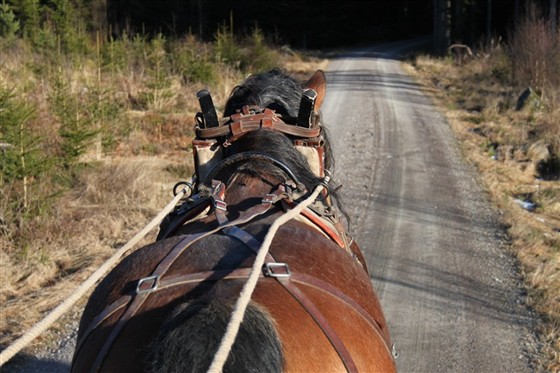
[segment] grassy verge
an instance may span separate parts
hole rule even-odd
[[[463,148],[465,157],[476,166],[494,203],[500,208],[511,242],[511,249],[518,259],[528,292],[529,305],[541,316],[542,322],[538,330],[542,344],[542,368],[552,372],[560,370],[560,144],[560,90],[556,84],[560,79],[560,56],[558,43],[551,50],[539,51],[539,56],[554,55],[556,59],[542,57],[550,63],[558,61],[547,73],[547,77],[540,82],[521,78],[515,43],[510,46],[496,45],[485,48],[466,60],[459,61],[451,57],[441,58],[418,56],[405,66],[410,73],[416,77],[433,97],[447,117]],[[519,99],[527,86],[533,88],[523,106]],[[539,66],[537,59],[531,66]]]

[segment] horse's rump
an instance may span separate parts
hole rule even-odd
[[[161,280],[161,288],[149,296],[138,313],[129,320],[115,341],[103,364],[114,369],[132,370],[166,366],[161,364],[162,356],[184,356],[183,362],[188,362],[195,344],[180,343],[187,337],[178,338],[179,331],[205,330],[206,355],[194,354],[208,364],[217,346],[213,337],[225,334],[225,326],[220,322],[212,325],[212,329],[192,328],[202,316],[224,316],[235,301],[247,276],[255,253],[237,240],[217,233],[192,245],[180,256]],[[363,367],[371,367],[371,358],[378,354],[376,361],[384,364],[390,357],[386,348],[387,331],[369,279],[358,262],[338,246],[303,223],[293,221],[281,227],[269,251],[276,261],[289,264],[294,284],[313,302],[352,352],[357,365]],[[256,366],[284,359],[287,372],[302,367],[315,367],[320,370],[331,364],[332,368],[344,369],[337,354],[314,319],[289,292],[273,278],[264,277],[260,279],[252,298],[253,304],[250,316],[259,322],[260,328],[244,332],[241,343],[251,346],[260,329],[261,334],[261,357],[267,357]],[[80,326],[80,331],[85,330],[106,304],[117,302],[135,289],[140,277],[147,275],[146,269],[157,265],[171,248],[180,241],[182,237],[173,237],[145,247],[126,258],[100,285],[91,298]],[[101,346],[123,312],[124,308],[107,319],[88,336],[88,344]],[[261,238],[268,224],[258,222],[243,228]],[[225,278],[219,281],[200,281],[187,276],[200,273]],[[91,366],[96,356],[80,356],[79,362],[85,367]],[[275,330],[282,345],[283,358],[276,355],[277,348]],[[155,336],[156,331],[174,329],[174,333],[165,337],[165,332]],[[181,326],[179,321],[194,316],[191,323]],[[229,357],[235,362],[237,346]],[[367,361],[361,362],[359,356],[367,356]],[[74,371],[80,371],[80,365],[74,365]],[[344,298],[339,298],[339,292],[345,294]],[[134,271],[142,266],[143,271]],[[136,347],[131,350],[132,341]],[[340,272],[341,266],[347,270]]]

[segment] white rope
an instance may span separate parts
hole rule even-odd
[[[321,184],[315,188],[313,193],[306,199],[274,221],[270,228],[256,257],[249,277],[241,292],[237,301],[225,334],[222,339],[220,345],[208,370],[208,373],[221,373],[230,351],[234,343],[245,313],[247,307],[257,283],[261,270],[273,239],[279,227],[300,214],[301,211],[315,201],[320,192],[321,193],[325,186]],[[327,176],[323,182],[328,183],[329,177]]]
[[[23,335],[16,340],[9,346],[0,353],[0,367],[4,364],[16,354],[28,345],[34,339],[46,330],[59,318],[66,312],[99,280],[118,263],[122,256],[135,245],[165,217],[171,211],[187,191],[186,187],[180,191],[169,204],[162,209],[158,215],[154,218],[139,232],[122,247],[73,292],[66,300],[50,312],[46,317],[36,324]]]

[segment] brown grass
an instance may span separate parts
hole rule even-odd
[[[463,148],[465,157],[477,167],[494,202],[503,212],[503,222],[509,227],[508,234],[511,240],[511,250],[517,256],[528,292],[529,305],[542,317],[539,328],[542,369],[555,372],[560,370],[560,185],[557,173],[544,174],[540,163],[545,159],[553,163],[559,156],[560,113],[559,88],[548,87],[547,104],[538,108],[528,107],[520,111],[514,109],[520,91],[503,80],[505,52],[500,46],[480,54],[464,65],[455,65],[450,58],[436,59],[424,56],[417,57],[406,69],[416,77],[433,97],[447,117]],[[537,208],[532,212],[522,209],[518,203],[519,199],[527,199],[537,204]]]
[[[175,181],[163,168],[170,162],[152,157],[110,159],[84,175],[79,186],[60,200],[51,215],[33,220],[28,230],[32,232],[32,238],[27,239],[25,248],[16,247],[8,242],[2,242],[8,249],[2,251],[1,269],[3,280],[0,286],[0,300],[2,304],[1,335],[0,343],[5,344],[26,329],[46,311],[54,307],[80,282],[138,230],[171,198],[170,189]]]
[[[72,189],[56,197],[56,203],[48,212],[31,217],[20,226],[1,220],[9,218],[0,214],[0,344],[6,346],[57,305],[109,257],[148,222],[172,197],[171,187],[178,181],[189,179],[194,171],[190,145],[193,135],[194,114],[198,109],[195,92],[206,86],[201,83],[180,84],[180,77],[172,76],[166,93],[159,100],[148,103],[142,102],[142,93],[148,90],[146,83],[150,78],[142,65],[98,75],[98,66],[89,62],[81,65],[62,65],[56,70],[71,82],[69,95],[79,97],[94,87],[103,93],[103,100],[116,103],[125,110],[116,117],[107,118],[107,124],[115,143],[101,154],[93,147],[81,159],[85,167],[74,182]],[[37,108],[37,116],[31,125],[49,138],[56,134],[58,124],[49,111],[48,98],[53,89],[50,80],[53,73],[41,64],[41,56],[26,47],[3,51],[3,64],[0,68],[0,84],[9,84],[23,87],[20,93]],[[210,86],[217,108],[220,112],[232,88],[244,78],[240,71],[224,65],[219,65],[219,79]],[[324,60],[300,57],[295,54],[280,56],[279,64],[299,76],[310,76],[315,69],[326,64]],[[1,207],[8,206],[18,195],[10,185],[0,185]],[[48,333],[34,341],[33,347],[56,341],[56,334]],[[156,232],[152,232],[142,243],[154,241]],[[31,66],[42,66],[46,71],[32,71]],[[75,308],[71,317],[79,317],[79,308]],[[54,326],[54,331],[61,328],[66,320]],[[50,184],[45,182],[41,188],[48,189]],[[44,195],[48,194],[47,190],[36,190]]]

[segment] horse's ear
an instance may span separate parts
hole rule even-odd
[[[321,70],[317,70],[313,75],[306,83],[304,88],[310,88],[316,91],[317,95],[315,102],[315,111],[318,111],[321,105],[325,95],[326,91],[326,78],[324,72]]]

